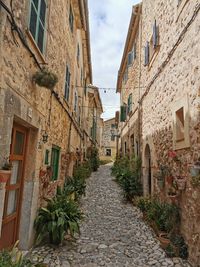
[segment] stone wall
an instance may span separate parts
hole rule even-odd
[[[178,1],[174,1],[154,0],[156,1],[143,0],[142,7],[142,17],[140,20],[140,26],[142,37],[142,41],[139,51],[141,55],[142,63],[141,67],[140,102],[138,106],[140,113],[139,118],[141,125],[140,129],[141,147],[141,151],[143,166],[143,181],[145,194],[149,194],[148,165],[150,155],[151,163],[151,193],[159,193],[161,198],[166,201],[170,201],[168,194],[169,186],[165,180],[165,188],[161,190],[158,186],[156,175],[160,164],[168,167],[174,178],[181,176],[186,178],[186,186],[184,190],[178,192],[178,197],[176,203],[181,208],[181,231],[189,247],[189,259],[194,266],[199,266],[200,262],[200,228],[199,224],[200,204],[200,199],[199,188],[192,185],[191,169],[200,158],[199,147],[200,149],[200,120],[199,101],[200,79],[199,59],[200,51],[199,40],[200,42],[200,13],[199,1],[193,0],[182,0],[179,6]],[[148,65],[144,67],[144,47],[151,41],[155,19],[159,30],[159,43],[152,56]],[[182,140],[178,140],[176,134],[180,126],[178,119],[176,118],[178,109],[183,108],[183,124],[181,130],[184,136]],[[128,126],[134,126],[134,121],[128,118],[123,129],[121,141],[123,145],[123,138],[127,140]],[[175,151],[178,160],[178,162],[170,158],[170,151]],[[129,80],[133,79],[138,71],[134,71]]]
[[[86,25],[81,25],[81,13],[77,1],[71,1],[74,17],[74,29],[72,33],[69,27],[69,17],[70,1],[49,1],[47,13],[47,31],[45,52],[42,56],[28,29],[29,13],[29,7],[30,1],[13,1],[13,10],[17,25],[21,29],[29,47],[32,51],[40,64],[56,74],[58,78],[58,82],[53,92],[44,87],[40,87],[33,83],[32,77],[39,68],[31,55],[23,45],[17,33],[11,31],[11,26],[8,20],[6,12],[1,9],[0,28],[0,49],[1,53],[0,64],[1,75],[0,80],[0,166],[2,165],[4,157],[9,156],[13,121],[26,127],[29,131],[29,141],[27,149],[26,163],[24,179],[24,189],[22,201],[22,209],[20,229],[20,246],[25,249],[32,245],[33,238],[33,223],[38,206],[44,204],[43,197],[54,196],[57,184],[62,184],[66,175],[72,175],[73,166],[77,159],[76,154],[77,149],[82,150],[84,145],[82,141],[83,136],[82,129],[83,125],[78,123],[77,114],[73,113],[74,103],[74,91],[76,87],[79,95],[79,105],[84,106],[87,101],[87,93],[84,97],[82,88],[83,80],[89,84],[93,83],[88,62],[89,57],[87,47],[89,44],[86,38],[87,32]],[[58,181],[52,181],[49,171],[49,166],[51,163],[51,156],[52,144],[60,148],[59,173]],[[71,84],[69,101],[64,100],[66,67],[67,63],[70,68],[71,74]],[[80,48],[80,60],[78,64],[77,60],[77,46],[79,42]],[[46,150],[50,151],[48,164],[45,163],[45,155]],[[48,135],[48,141],[44,144],[42,135],[46,132]],[[84,21],[88,21],[87,14],[83,12],[84,16]],[[10,9],[8,1],[4,1]],[[83,116],[83,111],[81,110],[80,116]],[[24,231],[27,235],[23,235]],[[81,70],[83,74],[81,77]]]

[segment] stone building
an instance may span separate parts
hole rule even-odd
[[[33,243],[33,224],[37,209],[43,203],[43,197],[51,197],[55,192],[57,185],[63,183],[65,176],[72,175],[74,163],[82,160],[90,138],[89,129],[84,125],[88,115],[89,101],[88,84],[92,84],[92,75],[90,49],[90,43],[87,0],[57,0],[53,1],[39,0],[18,0],[14,1],[0,0],[0,7],[0,146],[0,168],[4,165],[5,161],[9,158],[13,165],[10,177],[6,184],[0,173],[0,248],[11,246],[19,238],[21,249],[28,249]],[[43,66],[56,76],[58,81],[55,87],[39,86],[33,80],[33,76],[37,73],[44,75]]]
[[[172,179],[176,185],[175,200],[181,211],[181,231],[189,247],[189,259],[194,266],[200,266],[200,227],[199,222],[200,204],[200,137],[200,70],[199,66],[200,54],[200,11],[200,4],[198,0],[181,0],[173,1],[155,0],[143,0],[141,4],[134,6],[118,77],[117,90],[121,96],[120,148],[123,154],[138,154],[142,159],[143,177],[143,187],[145,196],[159,193],[161,198],[168,202],[173,201],[170,192],[172,185],[168,178]],[[163,168],[168,171],[163,180],[162,186],[157,178]]]
[[[114,160],[116,157],[116,137],[115,135],[116,131],[116,127],[115,118],[111,118],[111,119],[104,121],[103,131],[102,146],[102,151],[100,159],[103,160],[110,160],[110,159]]]

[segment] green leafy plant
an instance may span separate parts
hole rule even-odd
[[[128,199],[132,199],[136,196],[141,196],[142,194],[142,185],[140,177],[141,177],[141,160],[138,158],[134,158],[130,159],[127,157],[123,157],[125,158],[118,158],[115,162],[113,167],[112,168],[112,173],[116,178],[116,180],[122,188],[124,192],[124,196]]]
[[[186,244],[184,239],[183,236],[179,235],[175,234],[177,235],[171,235],[170,239],[173,245],[178,248],[178,256],[184,259],[187,259],[188,257],[188,248],[187,244]]]
[[[49,242],[56,245],[61,244],[64,239],[65,233],[69,232],[73,238],[75,233],[79,233],[79,222],[82,217],[82,215],[78,207],[77,203],[70,199],[66,196],[62,194],[58,194],[52,199],[46,199],[47,203],[47,207],[40,208],[34,224],[36,232],[36,245],[46,240],[47,236],[49,238]]]
[[[167,233],[171,232],[175,230],[177,226],[180,221],[180,215],[178,207],[176,205],[163,202],[162,202],[157,199],[153,199],[151,204],[148,210],[147,211],[147,219],[150,221],[154,221],[159,230]]]
[[[146,197],[139,197],[135,198],[135,203],[138,208],[143,212],[147,212],[150,208],[152,203],[150,198]]]
[[[166,248],[165,250],[167,255],[167,256],[171,257],[175,257],[176,255],[176,253],[172,244],[170,243]]]
[[[92,171],[97,171],[100,165],[99,155],[98,150],[96,147],[92,147],[90,151],[90,155],[89,157]]]
[[[6,250],[0,251],[0,266],[3,267],[32,267],[36,266],[28,259],[24,258],[22,252],[17,248],[18,242],[16,242],[16,243],[12,249],[11,251]]]
[[[57,83],[58,82],[58,78],[57,75],[51,72],[45,68],[40,71],[36,72],[33,76],[33,81],[37,84],[42,87],[45,87],[49,89],[53,89]]]
[[[192,177],[192,181],[191,182],[194,187],[196,187],[200,186],[200,174],[196,176],[194,176]]]

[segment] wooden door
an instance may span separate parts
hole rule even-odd
[[[10,160],[12,163],[12,172],[11,176],[7,182],[6,187],[3,220],[2,225],[2,229],[0,241],[0,249],[4,248],[8,248],[12,246],[18,239],[19,231],[19,225],[20,219],[21,207],[23,188],[24,181],[23,181],[25,161],[25,157],[27,141],[27,129],[21,126],[14,124],[12,134],[12,139],[10,156]]]

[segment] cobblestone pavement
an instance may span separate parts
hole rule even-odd
[[[190,266],[177,258],[171,259],[166,257],[165,252],[161,249],[157,240],[151,229],[143,222],[141,212],[130,204],[124,203],[121,190],[110,175],[110,166],[106,165],[100,167],[99,171],[95,173],[88,179],[87,184],[86,197],[83,198],[81,206],[85,216],[81,226],[81,237],[75,242],[68,242],[63,246],[57,249],[46,247],[41,247],[32,251],[32,259],[49,264],[46,266],[55,267],[98,267],[102,266],[111,267],[145,267],[149,266],[162,267],[185,267]]]

